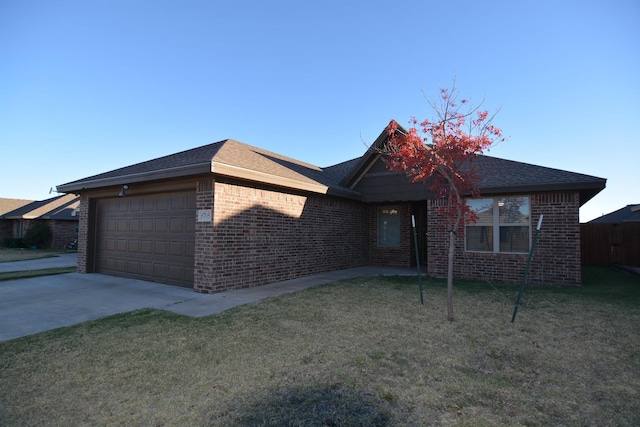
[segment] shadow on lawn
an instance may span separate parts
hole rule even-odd
[[[279,426],[283,425],[296,426],[386,426],[392,424],[390,412],[384,408],[391,402],[377,398],[372,395],[355,391],[339,383],[333,385],[315,388],[304,388],[300,387],[284,390],[274,391],[268,399],[263,400],[247,401],[235,405],[229,413],[235,413],[234,425],[247,426]],[[211,421],[214,425],[223,420],[212,417]]]

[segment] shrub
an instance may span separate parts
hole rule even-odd
[[[13,249],[20,248],[24,248],[25,246],[22,238],[5,237],[3,240],[3,246],[6,248]]]
[[[28,247],[33,247],[44,248],[47,243],[52,237],[52,232],[49,226],[44,223],[37,222],[30,228],[26,231],[23,238],[24,244]]]

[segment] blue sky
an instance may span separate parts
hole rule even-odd
[[[582,222],[640,200],[639,138],[637,127],[640,120],[640,4],[637,0],[529,1],[319,1],[130,1],[0,0],[0,198],[48,199],[50,187],[145,160],[230,138],[324,167],[360,156],[392,118],[405,126],[411,117],[431,118],[435,115],[424,98],[436,99],[440,87],[450,87],[455,76],[458,94],[499,113],[494,122],[509,139],[490,150],[489,155],[608,178],[607,188],[581,209]]]

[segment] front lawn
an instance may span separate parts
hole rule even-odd
[[[67,252],[61,251],[52,250],[34,249],[14,249],[0,248],[0,262],[20,261],[27,260],[54,257]]]
[[[20,279],[35,277],[70,273],[77,271],[77,267],[62,267],[58,268],[54,268],[31,270],[20,271],[4,272],[0,272],[0,281]]]
[[[517,425],[539,426],[556,425],[640,425],[640,279],[613,269],[586,268],[584,288],[527,288],[516,322],[510,323],[517,287],[458,282],[455,289],[456,322],[446,322],[445,284],[431,281],[425,287],[425,305],[420,305],[416,278],[362,278],[330,284],[260,302],[197,320],[155,310],[139,311],[0,343],[0,425],[142,425],[157,426],[240,425],[305,426],[444,425],[467,426]]]

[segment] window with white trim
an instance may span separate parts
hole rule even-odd
[[[529,251],[531,238],[530,211],[530,200],[528,196],[512,196],[506,197],[467,199],[467,204],[478,216],[476,223],[467,225],[465,229],[465,250],[469,251],[484,252],[525,253]]]
[[[400,246],[400,222],[398,209],[394,207],[378,207],[378,222],[377,226],[378,236],[378,246],[389,247],[396,247]]]

